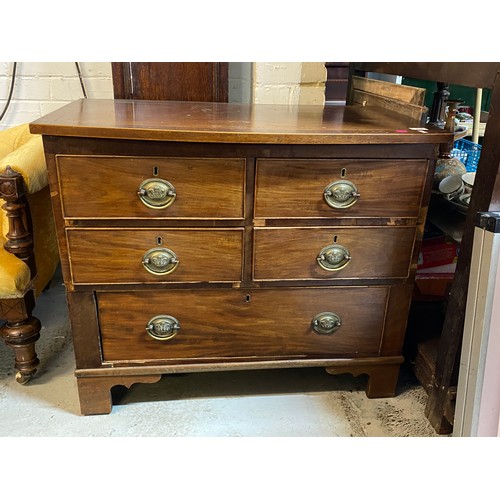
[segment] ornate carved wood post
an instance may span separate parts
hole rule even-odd
[[[437,89],[434,93],[433,103],[431,108],[429,120],[429,124],[434,125],[441,128],[444,128],[446,120],[446,103],[450,95],[449,88],[449,83],[437,82]]]
[[[36,367],[39,363],[35,350],[35,342],[39,339],[41,326],[40,321],[31,315],[35,304],[33,290],[28,290],[22,298],[0,299],[0,316],[8,322],[0,328],[0,333],[7,345],[13,348],[15,353],[15,365],[18,372],[15,377],[17,381],[24,384],[30,380],[36,371]],[[6,203],[2,205],[2,209],[6,211],[9,223],[9,230],[6,236],[5,249],[26,263],[30,269],[32,280],[36,274],[31,222],[28,204],[25,194],[22,176],[8,166],[4,173],[0,175],[0,197],[4,199]]]

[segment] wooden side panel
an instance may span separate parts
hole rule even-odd
[[[79,369],[100,367],[102,361],[101,356],[100,335],[99,324],[97,314],[95,293],[91,292],[68,292],[67,297],[71,327],[72,337],[76,361],[76,367]]]
[[[366,93],[373,94],[390,99],[417,106],[423,106],[425,99],[425,89],[383,81],[354,76],[352,78],[352,83],[353,89]]]
[[[257,163],[255,214],[256,218],[323,218],[346,217],[415,217],[419,214],[427,167],[427,160],[295,160],[267,160],[259,159]],[[324,199],[324,191],[331,183],[343,179],[352,182],[357,188],[360,196],[357,202],[349,208],[331,208]]]
[[[126,230],[102,228],[104,229],[68,229],[67,234],[70,256],[72,279],[75,284],[150,283],[177,282],[239,282],[242,278],[243,228],[214,230],[210,229],[145,230],[141,229]],[[143,257],[148,250],[159,247],[173,251],[179,261],[177,268],[169,274],[162,276],[149,273],[142,264]]]
[[[68,250],[62,212],[62,207],[57,172],[57,163],[55,155],[46,152],[45,156],[46,160],[52,208],[54,215],[60,260],[61,269],[65,286],[70,292],[73,288],[73,285],[71,281],[71,275],[69,265],[69,261]],[[45,147],[45,140],[44,142],[44,149]]]
[[[314,228],[255,228],[254,233],[254,280],[293,280],[369,278],[406,278],[409,274],[409,270],[416,230],[412,227],[393,227],[348,228],[342,227]],[[318,263],[317,259],[322,249],[334,244],[340,245],[349,252],[350,259],[342,269],[331,271],[323,269]]]
[[[104,359],[108,361],[129,360],[189,359],[195,363],[201,358],[217,358],[245,356],[347,356],[365,356],[378,354],[385,317],[385,310],[388,293],[388,287],[352,287],[347,294],[346,288],[232,290],[201,290],[194,293],[188,290],[174,290],[157,293],[98,293],[98,302]],[[152,317],[163,314],[175,317],[180,323],[180,332],[170,340],[158,341],[149,336],[144,328]],[[340,316],[343,325],[335,332],[328,335],[320,335],[313,330],[311,323],[315,315],[322,312],[334,312]]]
[[[424,125],[424,121],[428,112],[428,108],[424,106],[418,106],[384,96],[380,96],[369,92],[353,89],[351,93],[352,99],[352,104],[355,104],[365,106],[379,106],[385,109],[399,113],[419,121],[422,126]]]
[[[402,351],[405,336],[409,310],[411,303],[413,287],[413,282],[405,285],[395,285],[391,287],[387,310],[387,319],[381,349],[381,354],[388,356],[399,355]]]
[[[245,159],[214,158],[210,159],[186,158],[79,156],[58,156],[57,163],[64,216],[66,218],[169,218],[242,219],[244,215],[245,171]],[[160,209],[150,208],[141,201],[137,193],[142,182],[149,178],[162,179],[172,184],[176,192],[176,198],[170,206]]]

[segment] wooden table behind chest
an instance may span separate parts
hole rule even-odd
[[[74,343],[81,410],[84,415],[111,412],[110,387],[157,381],[165,373],[223,370],[323,366],[331,373],[369,374],[368,397],[394,396],[402,357],[401,353],[437,145],[450,139],[442,130],[412,131],[405,118],[372,108],[249,106],[231,104],[79,100],[31,124],[32,132],[43,133]]]

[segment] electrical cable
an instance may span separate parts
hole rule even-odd
[[[83,80],[79,64],[80,63],[76,62],[75,63],[77,69],[80,82],[84,98],[87,98],[87,96]]]
[[[0,121],[2,120],[6,113],[10,104],[12,97],[15,83],[15,79],[17,66],[17,62],[13,62],[13,69],[12,73],[11,82],[9,93],[4,109],[0,115]]]

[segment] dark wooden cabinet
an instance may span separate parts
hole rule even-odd
[[[114,95],[116,99],[174,100],[179,101],[203,101],[228,102],[228,63],[218,62],[112,62],[112,68]]]
[[[31,124],[32,132],[43,134],[73,335],[81,409],[84,414],[111,412],[110,387],[158,380],[163,373],[319,366],[331,373],[369,374],[368,397],[388,397],[395,394],[409,309],[438,145],[449,141],[451,134],[436,128],[420,133],[415,120],[374,107],[245,105],[221,103],[121,100],[84,100],[73,103]]]
[[[325,87],[325,93],[326,101],[346,101],[347,95],[349,72],[349,63],[343,62],[326,62],[325,66],[327,70],[327,79]]]

